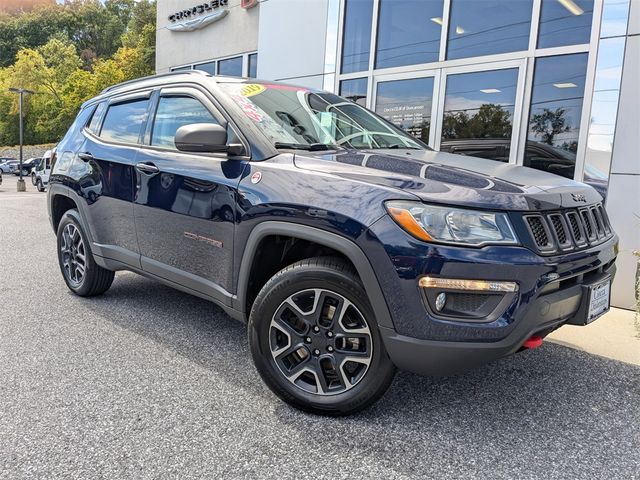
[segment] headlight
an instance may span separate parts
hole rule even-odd
[[[518,244],[517,239],[506,214],[429,205],[418,202],[408,201],[389,201],[384,204],[392,218],[406,231],[421,240],[447,243],[479,246],[487,244]]]

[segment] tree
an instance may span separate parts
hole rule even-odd
[[[25,98],[25,137],[27,144],[57,142],[73,121],[82,103],[100,93],[104,88],[119,82],[154,73],[155,43],[155,2],[150,0],[105,0],[104,5],[99,0],[65,0],[64,4],[35,8],[31,11],[12,15],[0,13],[0,145],[15,145],[18,141],[18,108],[17,97],[7,92],[9,87],[25,87],[37,92]]]
[[[156,6],[155,1],[145,0],[140,0],[133,8],[130,20],[128,24],[127,30],[122,37],[122,46],[130,48],[134,48],[140,51],[141,59],[145,66],[144,70],[149,74],[155,72],[155,49],[156,27]]]
[[[542,142],[550,145],[554,145],[554,140],[557,135],[564,133],[570,130],[565,117],[566,112],[565,108],[560,107],[555,110],[544,108],[542,113],[536,114],[533,115],[531,121],[531,130],[540,136]]]

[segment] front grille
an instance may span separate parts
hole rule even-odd
[[[604,207],[600,204],[591,207],[536,214],[525,214],[524,219],[536,249],[543,253],[549,253],[575,250],[599,243],[608,239],[613,235]]]

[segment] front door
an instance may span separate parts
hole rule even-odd
[[[205,94],[193,88],[174,87],[161,90],[158,94],[152,122],[145,137],[145,146],[139,151],[136,167],[136,188],[134,213],[143,270],[172,281],[229,304],[232,285],[233,240],[237,187],[245,164],[243,160],[229,159],[226,154],[192,153],[178,151],[173,141],[179,126],[197,123],[213,123],[226,125],[226,121]]]

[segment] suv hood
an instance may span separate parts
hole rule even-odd
[[[414,150],[351,150],[338,152],[314,152],[296,153],[294,163],[298,168],[336,175],[340,177],[398,190],[411,194],[426,202],[430,202],[501,210],[534,211],[585,206],[603,200],[594,189],[584,184],[559,176],[530,168],[512,165],[496,161],[426,150],[422,151]]]

